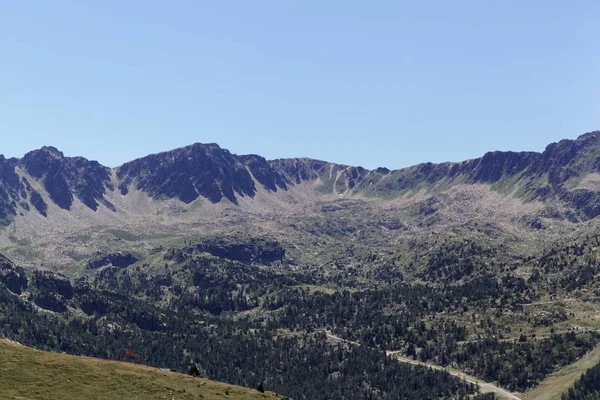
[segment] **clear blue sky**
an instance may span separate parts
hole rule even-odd
[[[113,167],[138,156],[199,142],[215,142],[237,154],[257,153],[269,158],[305,156],[372,168],[379,166],[395,168],[426,161],[455,161],[479,156],[488,150],[541,150],[550,142],[600,128],[600,2],[593,0],[421,1],[284,0],[260,1],[67,1],[0,1],[0,154],[20,157],[28,150],[54,144],[69,156],[82,155]]]

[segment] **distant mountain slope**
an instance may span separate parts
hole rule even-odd
[[[165,399],[189,400],[196,399],[262,399],[281,398],[270,393],[261,393],[255,390],[202,379],[193,378],[179,373],[169,372],[140,365],[38,351],[6,340],[0,340],[0,391],[2,399],[43,399],[47,400],[86,399],[119,400],[123,399],[138,400]]]

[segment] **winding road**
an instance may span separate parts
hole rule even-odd
[[[406,357],[401,355],[400,351],[386,351],[386,354],[393,357],[400,362],[423,366],[438,370],[443,370],[454,376],[458,377],[470,383],[479,385],[482,393],[492,392],[502,398],[512,400],[522,400],[522,398],[511,392],[495,385],[491,383],[486,382],[455,369],[451,368],[447,368],[437,365],[423,362]],[[325,333],[329,339],[335,342],[341,342],[356,346],[360,345],[358,342],[347,340],[335,335],[327,331]]]

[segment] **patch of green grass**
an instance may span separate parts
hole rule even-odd
[[[89,242],[92,238],[91,234],[87,233],[79,233],[75,235],[74,234],[73,240],[76,242],[80,242],[84,243]]]
[[[14,254],[21,257],[31,259],[35,259],[41,262],[44,258],[44,254],[42,250],[28,246],[17,246],[11,248]]]
[[[118,239],[120,239],[126,241],[137,241],[141,239],[141,237],[132,233],[119,229],[107,229],[106,232],[113,235],[114,236]]]
[[[201,210],[204,204],[204,198],[200,197],[197,198],[197,199],[191,202],[188,206],[188,211],[196,211]]]
[[[557,371],[549,376],[536,387],[523,395],[523,400],[560,400],[562,393],[569,389],[580,376],[586,371],[600,362],[600,345],[576,362]]]
[[[30,239],[26,238],[18,238],[14,236],[11,235],[7,238],[9,238],[9,240],[19,246],[25,247],[30,246],[32,242]]]
[[[311,285],[307,284],[305,285],[301,285],[291,286],[291,288],[307,289],[310,293],[320,292],[323,293],[328,294],[332,294],[343,289],[330,287],[318,285]],[[350,291],[357,291],[354,289]],[[350,290],[348,289],[347,288],[344,290]]]
[[[277,398],[273,393],[261,393],[254,390],[202,379],[194,378],[186,375],[129,363],[118,362],[39,351],[9,342],[0,340],[0,398],[8,400],[55,400],[74,399],[103,400],[173,400],[220,399],[243,400]]]
[[[320,184],[317,188],[318,193],[323,194],[329,194],[333,193],[334,189],[334,187],[335,177],[331,177],[330,175],[323,174],[325,175],[320,176]]]

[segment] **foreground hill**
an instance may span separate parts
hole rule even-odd
[[[208,400],[226,398],[236,400],[269,399],[282,398],[270,393],[261,393],[254,390],[198,378],[139,365],[39,351],[8,341],[0,340],[0,391],[2,399],[42,399],[46,400],[85,399],[119,400],[124,399],[134,400],[173,399],[179,400],[204,399]]]

